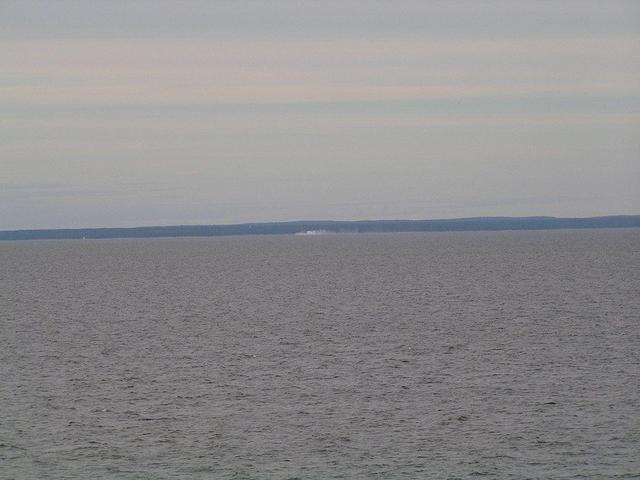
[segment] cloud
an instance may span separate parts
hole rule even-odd
[[[238,104],[312,102],[369,101],[547,95],[640,95],[640,40],[639,36],[592,39],[546,40],[429,42],[412,39],[381,41],[286,42],[280,41],[256,44],[246,41],[210,44],[194,40],[175,41],[123,40],[39,42],[6,42],[0,56],[1,78],[0,103],[8,105],[36,106],[58,105],[73,106]]]
[[[274,0],[267,2],[240,0],[192,0],[188,2],[173,0],[100,0],[89,2],[81,0],[3,0],[0,32],[5,36],[53,38],[201,38],[224,39],[253,38],[257,39],[276,38],[304,39],[311,38],[363,38],[405,35],[448,38],[538,35],[544,36],[605,35],[615,32],[638,32],[640,7],[635,0],[565,0],[561,3],[518,0],[430,0],[377,1],[341,0],[327,0],[319,2],[302,2],[294,0]]]
[[[241,1],[61,1],[6,0],[0,18],[0,160],[3,227],[155,223],[188,221],[227,222],[296,218],[419,217],[489,214],[555,214],[636,213],[640,205],[640,6],[637,1],[403,1],[249,2]]]

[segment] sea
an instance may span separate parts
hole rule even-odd
[[[546,231],[312,235],[0,242],[0,479],[14,479],[625,479],[640,478],[640,229]]]

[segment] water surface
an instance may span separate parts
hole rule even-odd
[[[132,240],[0,242],[0,477],[4,479],[238,479],[501,478],[638,478],[640,474],[640,353],[640,230],[621,230],[233,237]]]

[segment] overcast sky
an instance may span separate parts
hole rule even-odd
[[[0,229],[212,223],[314,219],[439,218],[498,215],[588,216],[610,214],[640,214],[640,1],[597,0],[413,1],[199,1],[159,0],[59,1],[3,0],[0,4]]]

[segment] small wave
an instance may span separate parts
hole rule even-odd
[[[296,232],[295,235],[304,235],[302,236],[311,235],[323,235],[333,233],[326,230],[308,230],[306,231]]]

